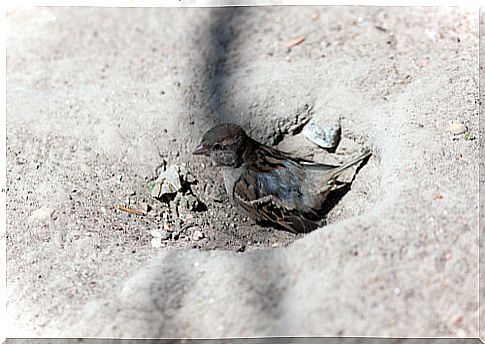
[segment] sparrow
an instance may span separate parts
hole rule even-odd
[[[231,201],[247,215],[258,223],[265,224],[294,233],[307,233],[321,225],[321,212],[325,201],[328,195],[336,186],[336,179],[342,171],[360,162],[372,154],[368,148],[358,157],[342,165],[338,166],[319,163],[296,157],[256,141],[247,135],[241,127],[235,124],[226,123],[215,126],[204,134],[200,143],[194,150],[192,154],[209,156],[217,166],[222,166],[224,170],[224,180],[225,188]]]

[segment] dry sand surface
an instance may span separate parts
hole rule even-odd
[[[141,337],[318,336],[478,336],[478,223],[479,211],[478,12],[456,8],[301,7],[206,8],[204,9],[31,8],[10,12],[7,17],[7,289],[10,336]],[[207,160],[190,154],[206,129],[219,122],[239,122],[256,139],[309,158],[345,162],[359,147],[370,146],[374,154],[356,173],[352,188],[329,204],[328,225],[306,235],[296,235],[253,224],[229,204],[223,188],[220,171]],[[303,138],[300,129],[309,119],[323,124],[340,117],[344,147],[329,154]],[[180,166],[189,184],[167,205],[152,199],[147,185],[164,167]],[[118,205],[144,212],[142,216],[119,210]]]

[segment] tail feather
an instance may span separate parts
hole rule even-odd
[[[354,159],[342,165],[337,167],[332,171],[332,175],[335,176],[339,175],[340,173],[348,168],[353,166],[368,157],[373,153],[371,151],[368,147],[361,155]]]

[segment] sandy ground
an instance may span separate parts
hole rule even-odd
[[[478,193],[479,189],[478,50],[478,12],[454,8],[302,7],[260,7],[256,8],[174,9],[40,8],[12,11],[7,18],[7,289],[10,336],[201,337],[310,335],[331,336],[478,336]],[[323,123],[340,116],[344,141],[353,147],[370,146],[374,154],[360,170],[350,190],[330,207],[327,226],[300,236],[254,225],[227,203],[220,172],[205,160],[189,154],[203,133],[215,123],[231,121],[243,125],[254,138],[307,157],[345,161],[352,153],[341,149],[330,155],[308,142],[294,129],[309,119]],[[153,200],[146,186],[162,164],[183,166],[193,177],[190,194],[204,206],[196,211],[186,204],[187,193],[165,206]],[[144,217],[117,210],[119,204],[132,208],[149,205],[152,209]],[[465,132],[456,136],[448,131],[450,120],[465,125]],[[152,230],[163,232],[158,248],[152,246]],[[304,42],[288,48],[289,41],[304,36]]]

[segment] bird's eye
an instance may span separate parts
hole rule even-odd
[[[217,143],[213,145],[213,150],[220,150],[222,148],[220,144]]]

